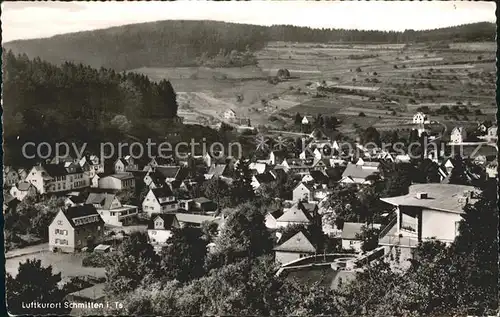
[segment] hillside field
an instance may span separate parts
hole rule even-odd
[[[469,108],[470,114],[462,121],[491,120],[496,112],[495,95],[495,44],[487,42],[451,44],[449,48],[433,48],[429,45],[353,44],[330,44],[271,42],[263,49],[255,53],[259,63],[255,66],[224,68],[186,67],[152,68],[146,67],[132,70],[149,76],[152,80],[169,79],[178,93],[180,108],[186,116],[195,117],[205,116],[211,121],[224,120],[221,113],[232,108],[240,118],[249,118],[254,126],[263,125],[273,128],[280,128],[291,121],[297,111],[304,115],[334,115],[342,121],[341,130],[351,131],[353,122],[364,127],[371,125],[381,128],[395,127],[408,122],[419,107],[426,106],[433,111],[443,106],[463,105]],[[274,75],[282,68],[289,70],[291,78],[276,84],[269,83],[267,78]],[[328,88],[339,88],[334,92],[317,95],[317,87],[322,84]],[[435,120],[448,120],[442,115],[435,115]],[[362,111],[365,120],[357,119]],[[481,115],[473,114],[479,108]],[[272,116],[280,120],[268,120]]]

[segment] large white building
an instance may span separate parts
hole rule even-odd
[[[123,205],[115,194],[105,193],[90,193],[86,201],[86,204],[90,204],[94,206],[101,217],[105,223],[114,226],[122,226],[130,224],[136,219],[138,214],[138,210],[137,206],[129,205]]]
[[[458,227],[464,213],[463,208],[467,202],[473,202],[477,197],[477,190],[471,186],[433,183],[426,184],[415,184],[410,186],[408,195],[386,198],[381,198],[381,200],[395,207],[396,217],[382,230],[380,235],[379,244],[387,247],[396,246],[402,248],[415,249],[419,242],[434,239],[447,243],[452,243],[458,234]]]
[[[171,189],[167,186],[163,187],[150,189],[144,199],[142,203],[142,207],[143,211],[149,215],[162,213],[175,212],[179,207],[176,198],[173,194]]]
[[[32,168],[26,177],[26,181],[32,184],[40,194],[62,192],[88,187],[90,184],[90,180],[87,173],[85,173],[79,165],[71,162],[65,162],[67,163],[51,164],[37,165]]]

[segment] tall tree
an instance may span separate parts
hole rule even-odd
[[[172,237],[167,241],[168,245],[162,250],[161,257],[161,264],[162,276],[169,280],[176,280],[182,283],[201,277],[204,273],[204,266],[207,242],[202,239],[201,231],[197,228],[186,227],[179,229],[174,229]]]
[[[235,169],[234,174],[234,179],[232,185],[232,193],[233,201],[237,204],[245,202],[251,200],[255,196],[252,184],[252,173],[249,167],[250,161],[242,157],[241,157]]]
[[[269,253],[272,249],[272,239],[265,225],[265,216],[256,206],[247,203],[227,216],[225,223],[218,238],[216,240],[216,253],[221,255],[224,263],[230,263],[241,258],[254,258],[263,254]]]
[[[302,119],[302,118],[301,114],[297,112],[295,116],[295,120],[294,121],[295,125],[301,125]]]
[[[106,266],[106,275],[107,279],[106,286],[107,291],[113,294],[118,294],[130,291],[136,288],[146,275],[154,277],[158,275],[159,259],[149,241],[146,234],[139,232],[134,232],[127,238],[126,238],[118,248],[116,256],[111,257]]]
[[[450,174],[449,179],[449,183],[452,184],[465,185],[469,185],[470,183],[470,179],[467,172],[467,168],[466,164],[462,158],[458,155],[457,155],[453,158],[452,163],[453,161],[453,167]]]
[[[8,310],[11,314],[20,315],[30,315],[34,314],[41,315],[61,315],[68,314],[69,310],[64,308],[64,298],[66,294],[57,286],[61,279],[61,273],[53,274],[52,266],[44,267],[41,264],[41,260],[32,260],[28,259],[26,262],[20,263],[16,278],[9,274],[6,275],[6,297]],[[51,304],[54,306],[52,307],[39,308],[35,307],[31,308],[26,306],[32,303]]]

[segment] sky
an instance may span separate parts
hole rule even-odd
[[[495,2],[475,2],[463,1],[443,2],[439,1],[425,2],[391,1],[269,1],[231,2],[181,1],[171,2],[21,2],[2,2],[2,42],[20,39],[47,37],[58,34],[97,29],[127,24],[165,20],[212,20],[263,25],[288,24],[318,28],[335,28],[373,30],[391,30],[402,31],[406,29],[423,30],[484,21],[495,22]]]

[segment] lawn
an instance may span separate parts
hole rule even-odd
[[[44,252],[7,259],[5,265],[5,271],[13,276],[17,275],[19,264],[20,262],[24,262],[28,259],[37,259],[41,260],[43,266],[52,265],[53,271],[56,272],[61,272],[63,279],[65,279],[76,276],[83,276],[88,275],[98,277],[105,277],[105,268],[99,268],[83,267],[82,262],[83,254],[74,254],[54,253],[48,250]]]

